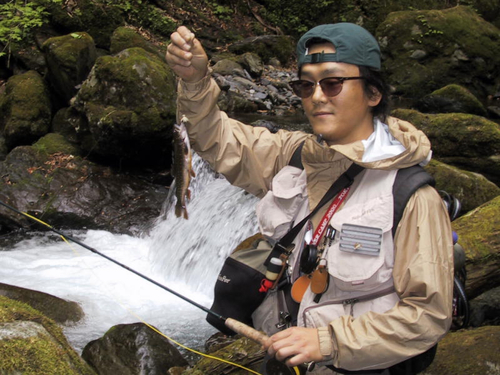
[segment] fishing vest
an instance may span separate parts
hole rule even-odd
[[[394,290],[392,273],[394,262],[394,249],[392,232],[394,199],[393,194],[393,185],[398,171],[364,170],[356,179],[343,206],[335,214],[330,222],[336,233],[331,243],[326,247],[322,256],[325,260],[329,275],[329,286],[318,301],[315,294],[308,288],[300,304],[296,325],[308,327],[319,327],[326,326],[333,320],[345,315],[356,317],[368,311],[383,313],[393,307],[400,300]],[[305,170],[291,166],[286,166],[272,180],[272,188],[260,202],[257,207],[257,215],[261,231],[271,242],[277,240],[289,229],[291,224],[305,217],[309,213]],[[284,307],[285,299],[281,290],[271,290],[252,316],[255,328],[270,334],[277,332],[280,319],[279,313]],[[289,275],[292,282],[299,276],[299,264],[305,229],[296,237],[295,246],[289,261]]]

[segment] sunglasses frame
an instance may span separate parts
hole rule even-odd
[[[355,77],[326,77],[318,81],[312,82],[313,81],[304,80],[300,79],[289,82],[290,88],[291,86],[293,93],[303,99],[309,98],[314,93],[316,86],[320,86],[323,93],[328,97],[334,97],[340,94],[342,91],[344,81],[351,80],[363,79],[366,77],[359,76]],[[324,88],[323,89],[322,83],[326,80],[330,80],[333,79],[340,83],[340,90],[333,95],[328,95]],[[310,94],[306,96],[299,95],[294,87],[295,85],[304,82],[312,84],[311,88],[312,90]]]

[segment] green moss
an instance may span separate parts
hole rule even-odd
[[[49,38],[44,43],[41,48],[45,51],[51,49],[53,54],[58,56],[58,62],[64,66],[72,68],[78,65],[81,58],[81,51],[84,51],[88,53],[88,45],[95,45],[92,38],[88,33],[82,32],[75,32],[67,35]]]
[[[460,243],[466,251],[467,259],[473,262],[481,262],[487,257],[500,257],[500,196],[499,196],[486,203],[453,222],[453,228],[458,234],[460,238]]]
[[[42,335],[26,339],[0,340],[0,368],[7,373],[38,374],[94,374],[92,371],[70,346],[62,332],[61,328],[51,320],[43,315],[38,311],[26,304],[0,296],[0,323],[7,323],[19,321],[32,321],[41,324],[49,333],[51,337]]]
[[[43,152],[47,154],[53,154],[58,152],[69,155],[78,155],[80,151],[76,147],[66,140],[66,138],[62,135],[54,133],[49,133],[43,137],[38,140],[33,146],[37,151]]]

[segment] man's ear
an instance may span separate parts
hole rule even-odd
[[[369,101],[368,104],[369,106],[374,107],[378,105],[382,99],[382,95],[379,90],[375,87],[374,86],[370,86],[369,85],[368,90],[370,93],[368,96]]]

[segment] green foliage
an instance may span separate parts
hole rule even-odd
[[[11,0],[0,5],[0,42],[5,46],[0,52],[0,56],[11,53],[13,43],[21,43],[25,41],[30,37],[33,30],[38,27],[42,26],[47,20],[48,13],[46,9],[45,5],[49,3],[60,3],[62,0],[45,0],[36,2],[29,2],[21,0]]]

